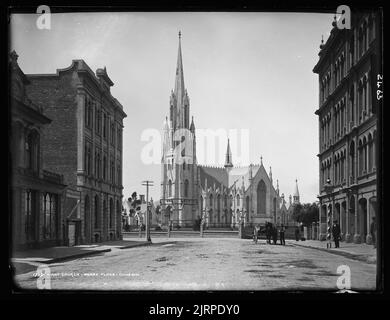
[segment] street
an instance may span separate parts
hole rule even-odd
[[[347,265],[351,271],[351,290],[375,290],[376,264],[370,264],[314,249],[295,246],[292,240],[286,240],[286,246],[265,244],[264,239],[255,245],[253,241],[230,238],[188,238],[162,239],[154,239],[151,246],[126,249],[113,249],[109,252],[65,262],[50,264],[51,279],[50,283],[51,289],[118,290],[317,290],[322,289],[337,290],[338,266]],[[37,278],[33,271],[15,276],[15,281],[22,288],[37,289]]]

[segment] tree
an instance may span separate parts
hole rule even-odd
[[[319,210],[317,204],[315,203],[309,204],[311,203],[307,203],[305,204],[298,204],[294,205],[293,209],[293,213],[292,216],[294,220],[301,223],[305,226],[309,226],[310,225],[314,222],[318,222],[319,216]]]
[[[137,217],[137,220],[140,221],[139,211],[141,210],[141,199],[137,199],[137,193],[135,192],[134,191],[129,199],[128,197],[128,201],[130,205],[130,208],[129,213],[132,218],[134,216]]]

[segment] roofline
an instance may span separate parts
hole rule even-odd
[[[98,88],[103,88],[97,76],[83,59],[73,59],[71,65],[68,67],[60,69],[60,68],[56,69],[56,73],[36,74],[26,74],[27,79],[31,78],[32,79],[36,78],[53,77],[60,77],[60,73],[67,72],[75,68],[76,66],[76,70],[79,74],[79,72],[88,74]],[[123,118],[127,117],[127,114],[123,111],[123,107],[121,103],[109,92],[107,93],[103,90],[117,107],[122,114]],[[107,78],[111,81],[111,80],[107,74]]]

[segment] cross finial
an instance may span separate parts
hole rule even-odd
[[[263,158],[261,155],[260,160],[261,158],[261,164],[263,164],[263,160],[262,162]]]
[[[181,32],[180,30],[178,34],[179,38],[180,40],[181,38]]]

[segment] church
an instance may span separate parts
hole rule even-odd
[[[167,225],[169,221],[175,226],[186,227],[192,227],[198,218],[203,218],[207,228],[236,228],[242,220],[244,225],[271,222],[276,224],[287,223],[293,224],[291,216],[293,204],[299,203],[299,196],[297,180],[294,195],[294,203],[290,200],[288,204],[284,199],[284,194],[280,195],[278,180],[274,186],[271,166],[267,174],[261,157],[260,163],[242,167],[233,167],[233,157],[228,140],[225,158],[225,163],[223,167],[214,167],[199,165],[196,158],[196,132],[193,116],[190,124],[190,100],[184,82],[183,65],[181,47],[181,35],[179,31],[179,45],[174,89],[171,93],[169,115],[164,121],[163,130],[163,140],[161,164],[161,198],[160,202],[163,215],[162,224]]]

